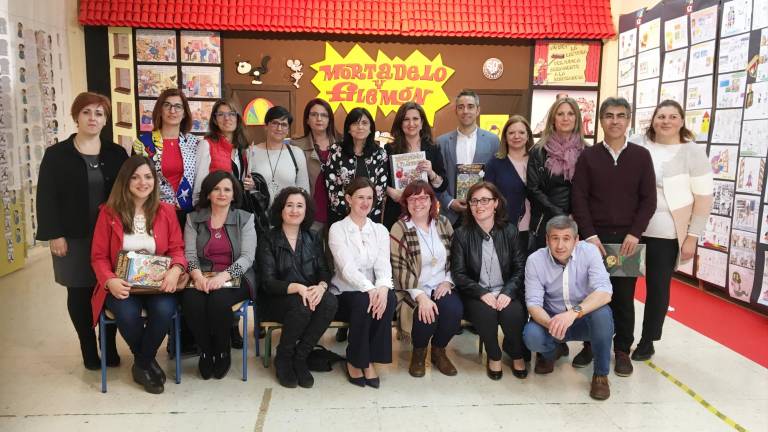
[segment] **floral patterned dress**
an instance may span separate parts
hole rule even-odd
[[[372,151],[366,151],[362,156],[358,156],[344,152],[340,144],[333,144],[330,148],[330,154],[326,162],[322,166],[329,198],[329,224],[343,219],[348,213],[348,206],[345,200],[345,189],[358,174],[368,177],[375,186],[374,204],[368,218],[381,224],[388,174],[387,155],[383,148],[377,147]]]

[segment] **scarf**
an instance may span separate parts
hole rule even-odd
[[[564,138],[557,134],[550,136],[544,147],[548,154],[547,160],[545,162],[545,166],[553,176],[562,175],[566,180],[571,181],[573,177],[577,160],[584,148],[584,144],[579,135],[574,133],[568,137]]]

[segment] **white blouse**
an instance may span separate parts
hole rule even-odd
[[[133,234],[125,234],[123,240],[122,250],[131,251],[145,251],[150,254],[154,254],[156,249],[156,244],[153,236],[149,235],[146,226],[146,218],[142,215],[135,215],[133,222]]]
[[[408,228],[416,230],[419,241],[419,246],[421,258],[421,270],[417,286],[421,287],[407,290],[414,301],[421,294],[426,294],[428,298],[431,298],[433,292],[441,282],[447,282],[453,284],[450,271],[445,271],[447,256],[447,251],[438,232],[435,220],[431,220],[428,233],[421,230],[411,221],[404,222]]]
[[[392,270],[390,260],[390,248],[389,233],[383,225],[374,222],[367,218],[365,224],[361,230],[348,215],[342,220],[333,224],[329,232],[329,247],[334,259],[335,267],[335,273],[331,282],[331,293],[335,295],[348,291],[355,291],[366,292],[383,286],[393,290]]]

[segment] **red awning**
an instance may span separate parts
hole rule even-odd
[[[601,39],[613,37],[616,33],[613,27],[609,0],[358,0],[80,0],[79,22],[84,25],[101,25],[152,28],[175,28],[211,30],[320,33],[366,35],[390,35],[424,37],[507,38],[528,39],[560,38],[565,39]]]

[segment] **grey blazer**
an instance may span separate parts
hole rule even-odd
[[[256,279],[253,267],[255,256],[257,241],[253,214],[243,210],[230,208],[224,226],[232,247],[232,264],[225,270],[234,277],[242,277],[247,281],[251,294],[251,298],[255,298],[256,288]],[[188,214],[184,232],[185,250],[185,256],[188,262],[189,271],[196,269],[203,271],[212,271],[212,263],[204,255],[205,248],[211,236],[208,224],[211,218],[211,209],[201,209]]]
[[[449,208],[449,204],[454,198],[456,187],[456,145],[458,132],[455,130],[437,137],[436,142],[444,159],[445,171],[446,175],[444,181],[448,182],[447,190],[437,195],[441,206],[441,214],[445,215],[453,225],[460,215]],[[497,153],[499,145],[499,138],[494,134],[478,127],[477,132],[477,139],[473,163],[486,163]]]

